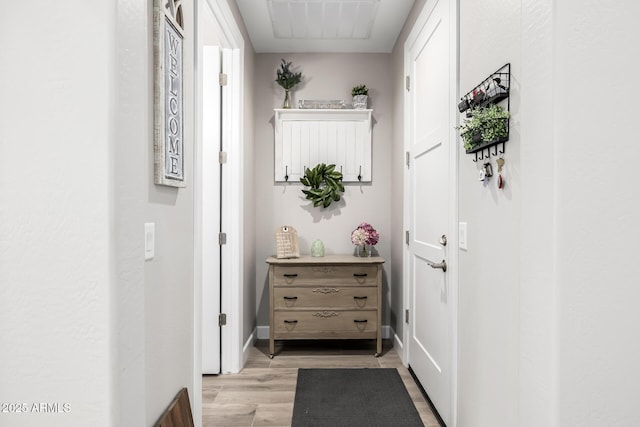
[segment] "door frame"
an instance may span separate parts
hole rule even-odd
[[[201,0],[194,2],[195,14],[196,18],[208,7],[218,25],[218,35],[223,53],[223,67],[228,75],[227,97],[223,96],[222,106],[228,120],[221,124],[223,134],[222,145],[227,154],[227,161],[222,169],[222,181],[227,192],[223,191],[221,203],[221,216],[222,230],[227,233],[227,242],[220,254],[223,267],[221,276],[221,311],[227,314],[227,326],[221,329],[221,373],[232,373],[239,372],[243,365],[243,322],[244,318],[243,301],[243,273],[242,260],[244,236],[243,232],[244,214],[243,192],[244,176],[244,39],[227,2],[223,0]],[[193,401],[192,408],[196,425],[201,425],[202,415],[202,397],[200,392],[202,385],[202,313],[201,309],[202,283],[196,274],[203,262],[201,248],[194,244],[194,270],[193,303],[194,318],[193,329]],[[195,156],[201,150],[202,144],[200,119],[202,100],[201,74],[202,70],[201,55],[202,41],[200,23],[195,18],[194,68],[195,76],[194,101],[196,140]],[[199,200],[194,200],[194,224],[201,224],[204,219],[198,209]],[[201,176],[194,159],[194,186],[199,188]],[[195,226],[194,235],[199,231]]]
[[[447,273],[451,291],[450,317],[451,327],[451,402],[450,427],[455,427],[457,423],[458,333],[458,224],[459,220],[458,195],[458,170],[459,148],[457,132],[452,125],[449,132],[450,144],[449,169],[450,197],[450,207],[451,216],[448,226],[447,234],[451,246],[448,252],[448,268]],[[449,0],[450,32],[450,40],[449,59],[452,72],[449,98],[450,102],[450,123],[458,126],[459,118],[456,108],[459,96],[459,0]],[[420,13],[405,42],[403,55],[405,76],[411,76],[412,81],[411,51],[425,27],[438,1],[433,1],[426,4]],[[403,311],[409,310],[411,306],[410,298],[412,290],[410,280],[410,252],[406,243],[403,248]],[[405,166],[403,177],[403,222],[404,230],[410,230],[411,220],[411,192],[409,168]],[[410,93],[405,86],[403,123],[404,139],[404,150],[408,153],[412,134],[412,124],[411,115],[412,109]],[[405,323],[403,330],[403,341],[402,358],[405,366],[410,366],[409,351],[411,325]]]

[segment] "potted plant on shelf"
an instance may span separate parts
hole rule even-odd
[[[283,59],[281,59],[280,69],[277,70],[277,76],[276,81],[278,85],[285,89],[285,98],[283,104],[283,108],[290,109],[290,100],[289,91],[296,85],[301,82],[302,76],[302,72],[295,73],[291,70],[291,66],[292,62],[288,62]]]
[[[367,109],[368,93],[368,89],[365,84],[361,84],[353,87],[351,92],[353,99],[352,98],[353,107],[356,109]]]
[[[465,150],[469,151],[481,145],[486,145],[495,142],[503,142],[508,136],[508,120],[510,116],[510,112],[496,104],[485,107],[475,108],[471,110],[470,117],[464,119],[464,123],[457,128],[460,132],[461,137],[463,138]]]

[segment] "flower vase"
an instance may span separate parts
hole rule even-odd
[[[371,253],[369,246],[365,244],[358,247],[358,253],[360,257],[368,257],[372,254]]]
[[[285,98],[283,104],[283,109],[290,109],[290,99],[289,90],[285,90]]]

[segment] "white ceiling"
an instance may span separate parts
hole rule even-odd
[[[246,26],[254,48],[257,53],[306,52],[373,52],[390,53],[415,0],[236,0]]]

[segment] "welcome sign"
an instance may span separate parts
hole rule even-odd
[[[154,0],[154,7],[154,139],[155,167],[154,180],[156,184],[178,187],[185,187],[183,124],[183,45],[184,33],[181,0]]]

